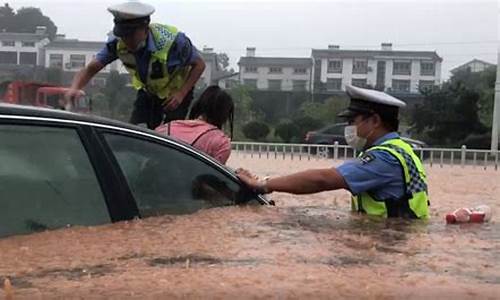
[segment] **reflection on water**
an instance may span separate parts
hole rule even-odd
[[[418,299],[422,298],[495,299],[500,291],[500,272],[497,261],[500,257],[500,225],[496,223],[446,226],[441,216],[448,210],[480,196],[498,212],[500,202],[494,199],[500,190],[497,172],[485,177],[484,170],[463,178],[469,183],[478,181],[452,198],[447,182],[430,181],[434,218],[429,221],[384,220],[359,216],[348,211],[348,194],[344,192],[332,192],[309,196],[274,195],[277,207],[228,207],[205,210],[189,216],[168,216],[95,227],[80,227],[7,238],[0,240],[0,280],[10,278],[14,292],[14,299],[72,298],[76,295],[85,298],[196,298],[337,298]],[[429,173],[432,179],[453,175],[461,170],[433,170]]]

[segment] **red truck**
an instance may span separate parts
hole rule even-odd
[[[80,113],[90,113],[91,109],[91,102],[89,98],[85,96],[85,92],[81,91],[80,95],[68,101],[63,97],[69,88],[46,83],[23,81],[12,81],[10,82],[5,82],[1,84],[4,90],[3,94],[0,98],[0,102],[23,105],[60,109]]]

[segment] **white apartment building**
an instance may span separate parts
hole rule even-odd
[[[60,68],[66,72],[77,72],[95,58],[96,53],[100,51],[105,46],[105,42],[87,41],[81,41],[77,39],[66,39],[64,35],[58,35],[55,40],[45,46],[45,66],[52,68]],[[108,73],[112,70],[120,71],[118,72],[123,73],[127,71],[118,59],[104,68],[101,72]]]
[[[248,47],[246,57],[241,57],[238,63],[239,69],[239,79],[240,83],[260,90],[289,91],[311,91],[312,68],[314,62],[309,58],[268,57],[256,57],[255,54],[256,49],[252,47]]]
[[[336,45],[331,45],[326,49],[313,49],[311,55],[314,62],[314,68],[313,85],[316,90],[337,91],[345,91],[346,84],[364,87],[370,87],[380,90],[398,93],[418,93],[420,88],[424,88],[435,85],[439,85],[441,80],[441,65],[442,59],[436,52],[424,51],[397,51],[392,49],[392,43],[381,43],[381,50],[342,50]]]
[[[44,65],[44,48],[49,42],[48,36],[46,33],[46,27],[38,26],[35,33],[20,33],[0,32],[0,64],[9,65],[19,65],[42,66]]]

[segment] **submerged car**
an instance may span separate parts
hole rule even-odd
[[[0,237],[46,230],[76,225],[96,225],[142,217],[170,214],[189,214],[204,208],[253,203],[273,204],[263,197],[254,193],[244,186],[230,169],[188,145],[143,128],[107,119],[55,110],[4,104],[0,105]]]

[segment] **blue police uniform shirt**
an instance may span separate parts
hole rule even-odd
[[[200,57],[197,49],[192,44],[189,38],[184,33],[179,32],[176,37],[169,52],[167,63],[168,70],[171,74],[176,68],[184,67],[193,63],[196,59]],[[133,54],[136,59],[139,77],[141,78],[141,81],[146,82],[151,53],[157,50],[152,33],[150,31],[147,38],[146,46],[142,49]],[[106,65],[112,62],[118,58],[116,51],[116,46],[107,46],[115,44],[118,40],[116,37],[111,37],[108,41],[105,47],[96,54],[96,60],[100,62],[101,64]]]
[[[405,193],[405,186],[402,167],[396,157],[383,150],[373,150],[369,152],[371,154],[370,159],[354,159],[346,162],[336,168],[346,182],[351,193],[354,195],[369,191],[379,200],[400,199]],[[375,141],[374,145],[378,145],[390,139],[399,138],[399,134],[394,131],[383,136]]]

